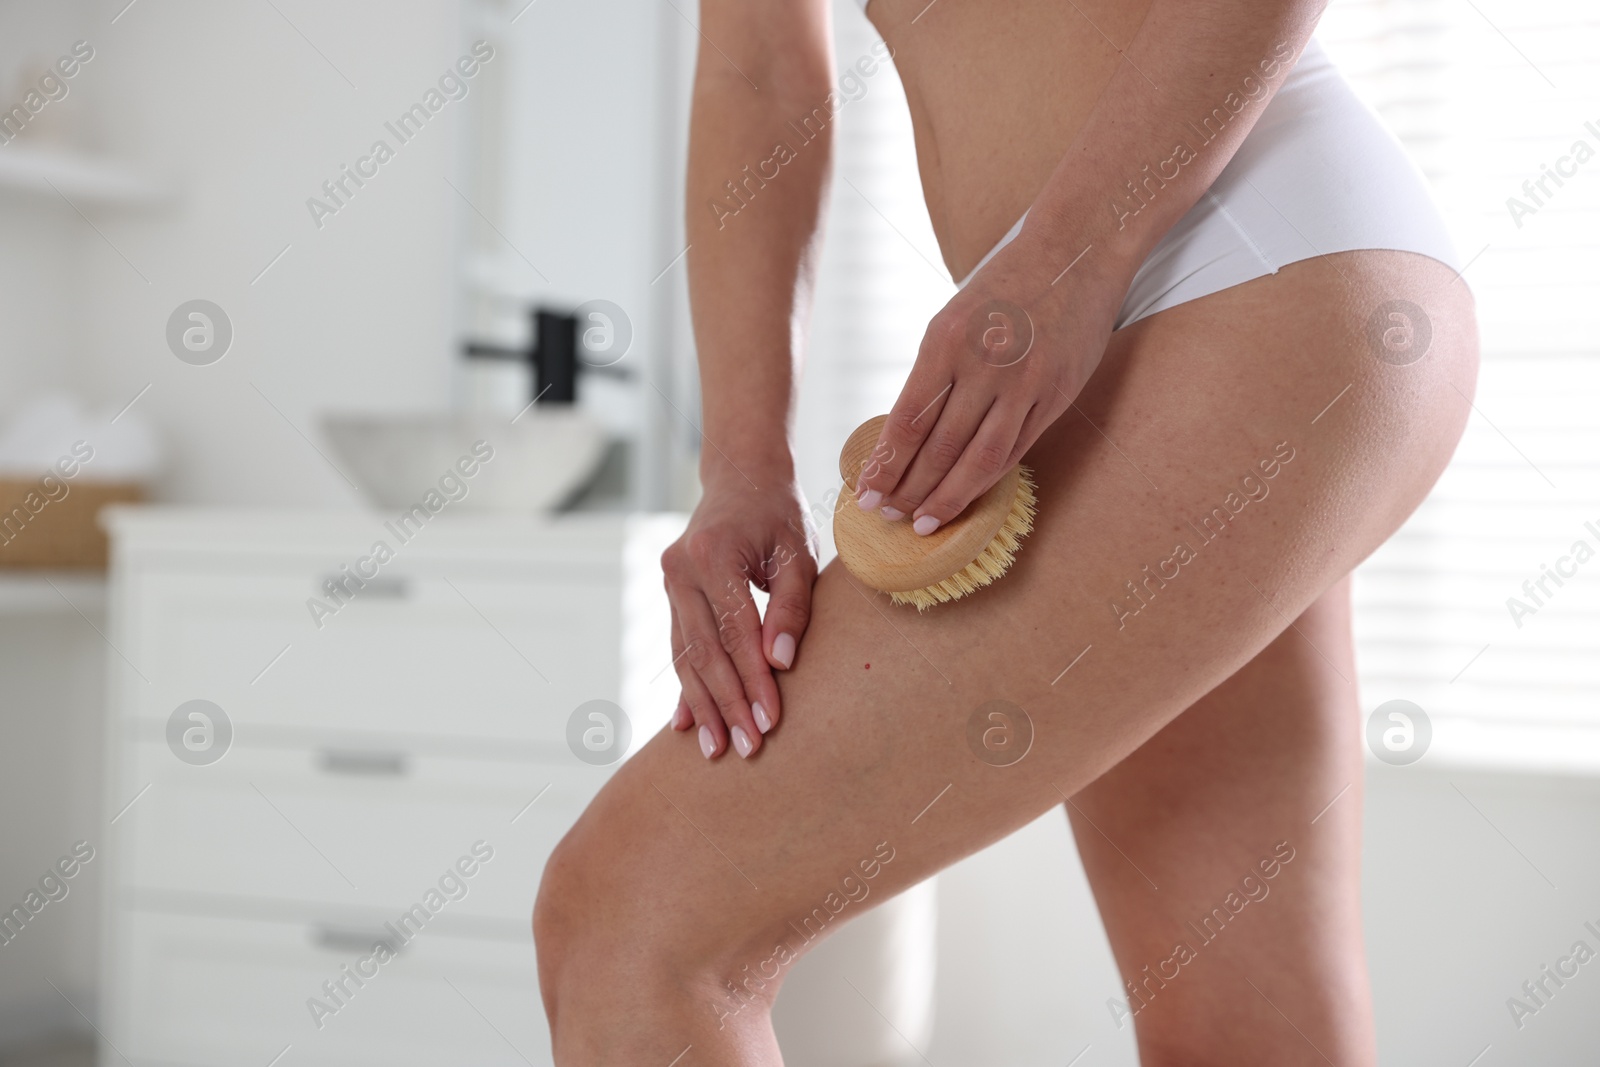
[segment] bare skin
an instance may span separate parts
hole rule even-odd
[[[1131,272],[1223,167],[1258,107],[1126,229],[1107,229],[1104,192],[1167,144],[1170,127],[1284,40],[1299,51],[1316,13],[1296,0],[1159,0],[991,5],[873,0],[870,10],[907,87],[931,218],[952,275],[961,278],[1026,209],[1030,225],[933,321],[897,409],[921,410],[945,382],[954,386],[920,429],[901,418],[895,456],[870,488],[904,517],[955,514],[1010,464],[1023,456],[1038,478],[1042,511],[1013,571],[991,588],[925,615],[893,607],[833,564],[819,574],[806,541],[788,434],[829,160],[825,128],[732,215],[708,204],[833,88],[824,0],[704,0],[693,118],[689,170],[690,283],[704,394],[703,498],[684,537],[663,559],[683,698],[671,732],[656,736],[618,771],[548,864],[533,920],[557,1063],[781,1064],[767,1013],[790,963],[818,936],[874,904],[1065,804],[1112,943],[1145,1067],[1247,1063],[1364,1065],[1375,1061],[1359,912],[1360,749],[1346,576],[1414,510],[1447,462],[1466,418],[1478,353],[1470,294],[1446,266],[1410,253],[1367,251],[1320,257],[1110,331]],[[1030,307],[1039,327],[1038,360],[978,370],[960,342],[971,307],[996,296]],[[1371,309],[1392,298],[1417,302],[1433,320],[1433,344],[1423,360],[1402,368],[1378,361],[1365,338]],[[983,760],[968,738],[997,700],[1033,729],[1026,756],[1008,767]],[[749,581],[772,593],[763,618],[743,590]],[[1093,242],[1097,254],[1058,278],[1076,251]],[[1228,514],[1225,533],[1200,528],[1218,506]]]
[[[1280,1062],[1371,1063],[1373,1032],[1361,934],[1359,867],[1362,767],[1346,579],[1329,590],[1248,664],[1174,720],[1137,751],[1073,797],[1067,811],[1121,973],[1138,994],[1108,1007],[1121,1024],[1132,1015],[1145,1065]],[[1246,899],[1239,921],[1203,926],[1232,891]],[[1286,842],[1293,857],[1272,880],[1262,877],[1260,861],[1275,858],[1266,843]],[[1197,955],[1186,962],[1174,949],[1180,942]]]
[[[1093,0],[1065,5],[1048,0],[1028,0],[999,9],[993,4],[940,5],[929,10],[926,0],[871,0],[866,13],[893,52],[915,131],[924,196],[951,277],[961,280],[1034,202],[1117,73],[1143,79],[1119,58],[1146,18],[1151,0]]]
[[[869,8],[906,84],[932,222],[953,275],[960,278],[1025,210],[1028,223],[929,324],[913,370],[889,417],[878,462],[859,486],[863,505],[929,533],[993,485],[1080,393],[1106,351],[1116,312],[1140,263],[1226,166],[1315,27],[1313,0],[1144,0],[1063,8],[1049,0],[994,7],[875,0]],[[816,236],[827,179],[835,91],[826,0],[702,0],[701,32],[717,47],[702,50],[696,73],[688,165],[688,267],[703,395],[702,499],[687,536],[667,560],[667,586],[674,612],[674,653],[685,694],[675,725],[694,730],[704,755],[753,754],[784,711],[773,673],[788,666],[808,621],[812,568],[789,440],[794,390],[813,281]],[[1116,212],[1117,191],[1241,85],[1263,88],[1146,207],[1130,217]],[[1017,366],[995,367],[972,352],[969,327],[993,299],[1026,309],[1035,333],[1031,357]],[[742,589],[753,580],[773,595],[764,619]],[[878,61],[865,55],[848,62],[859,71]]]
[[[883,842],[895,853],[872,882],[876,900],[916,883],[1087,789],[1076,804],[1159,885],[1155,894],[1107,857],[1094,831],[1079,835],[1125,978],[1170,954],[1179,916],[1198,918],[1282,841],[1297,853],[1224,943],[1207,949],[1136,1018],[1145,1064],[1374,1062],[1357,916],[1356,784],[1314,824],[1310,821],[1360,775],[1342,580],[1417,505],[1442,469],[1465,422],[1477,359],[1469,296],[1443,265],[1415,255],[1364,251],[1309,261],[1149,318],[1119,332],[1072,414],[1054,423],[1030,453],[1045,508],[1011,575],[953,609],[920,615],[868,594],[836,564],[821,573],[805,652],[781,679],[785,724],[757,758],[706,763],[680,736],[660,734],[619,770],[550,861],[535,918],[544,995],[559,1064],[667,1061],[692,1044],[684,1064],[780,1064],[764,1007],[778,981],[734,1015],[724,985],[771,958],[778,943],[804,949],[795,927]],[[1400,369],[1375,360],[1362,334],[1369,308],[1396,296],[1420,303],[1435,322],[1435,344],[1423,361]],[[1025,708],[1036,732],[1028,755],[1010,768],[981,763],[966,742],[973,711],[996,699]],[[1283,441],[1294,453],[1224,534],[1205,542],[1190,528]],[[1181,540],[1196,556],[1133,617],[1119,620],[1110,602]],[[1199,716],[1143,746],[1192,705]]]

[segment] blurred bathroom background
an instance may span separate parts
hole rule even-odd
[[[616,762],[660,727],[676,699],[656,559],[696,500],[698,395],[684,275],[682,164],[698,13],[682,0],[0,0],[0,1001],[0,1066],[549,1062],[526,919],[543,856]],[[1362,704],[1371,728],[1364,898],[1383,1064],[1591,1065],[1600,1036],[1600,980],[1583,967],[1527,1014],[1512,1004],[1580,940],[1600,950],[1600,562],[1600,303],[1600,20],[1578,0],[1333,0],[1319,35],[1360,92],[1406,143],[1441,197],[1479,302],[1486,358],[1467,439],[1427,506],[1357,574]],[[1063,817],[1057,811],[857,923],[800,964],[780,1006],[780,1030],[793,1065],[1133,1065],[1119,982]],[[814,504],[835,489],[838,442],[897,395],[928,319],[954,291],[926,219],[900,83],[888,64],[841,86],[833,189],[798,429],[802,483]],[[842,71],[879,41],[853,0],[835,2],[835,50]],[[378,943],[395,956],[358,983],[345,976]],[[420,900],[426,931],[394,926]]]

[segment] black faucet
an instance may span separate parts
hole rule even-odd
[[[463,344],[463,354],[469,358],[509,359],[529,362],[533,368],[533,399],[540,404],[572,404],[576,399],[576,381],[580,365],[578,319],[574,314],[537,306],[530,308],[531,323],[529,348],[519,349],[469,342]],[[591,364],[583,361],[582,369],[627,378],[630,373],[621,367]]]

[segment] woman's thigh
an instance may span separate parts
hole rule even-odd
[[[546,999],[562,1030],[663,987],[683,1001],[685,1041],[718,1042],[721,1015],[739,1005],[725,984],[773,993],[790,956],[864,908],[1010,833],[1094,781],[1245,664],[1396,528],[1427,492],[1448,459],[1465,421],[1477,360],[1469,296],[1436,261],[1401,253],[1359,252],[1313,260],[1152,317],[1116,334],[1090,386],[1028,455],[1039,485],[1039,519],[1009,575],[968,599],[919,615],[865,589],[835,563],[818,577],[809,629],[794,668],[781,676],[784,718],[756,759],[705,761],[691,739],[663,731],[615,773],[551,860],[535,919]],[[1373,309],[1398,298],[1421,305],[1433,321],[1426,357],[1404,367],[1378,358],[1367,337]],[[996,708],[1032,736],[1020,761],[993,751]],[[637,980],[653,970],[667,985]]]
[[[1071,800],[1067,809],[1126,989],[1105,1004],[1119,1029],[1135,1024],[1145,1067],[1207,1063],[1370,1063],[1375,1053],[1360,920],[1361,737],[1347,578],[1335,584],[1256,657]]]

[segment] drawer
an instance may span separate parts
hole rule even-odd
[[[214,701],[239,725],[441,733],[488,738],[560,740],[569,713],[590,699],[620,699],[621,579],[510,581],[399,572],[383,577],[394,584],[360,593],[317,629],[304,604],[314,590],[310,572],[281,570],[262,574],[153,573],[137,578],[124,648],[149,683],[128,688],[127,712],[164,721],[179,704],[196,697]],[[658,639],[662,665],[670,658],[665,633]]]
[[[106,1036],[133,1063],[199,1064],[266,1064],[290,1045],[284,1065],[427,1067],[448,1063],[506,1067],[551,1064],[531,942],[453,936],[425,928],[389,962],[361,967],[370,973],[359,987],[347,978],[342,1004],[333,1005],[322,984],[342,977],[342,965],[354,969],[370,949],[330,940],[316,923],[284,923],[119,909],[113,914],[116,937],[110,987],[115,993]],[[313,1021],[311,997],[339,1009]]]
[[[416,903],[481,839],[494,855],[452,892],[465,894],[440,909],[451,921],[526,924],[546,857],[608,775],[609,768],[587,766],[569,755],[570,765],[462,758],[404,752],[256,748],[236,744],[220,761],[206,766],[190,766],[175,759],[162,741],[126,745],[122,792],[131,797],[147,784],[149,788],[117,821],[124,839],[116,874],[118,900],[227,901],[231,907],[357,907],[396,916]]]

